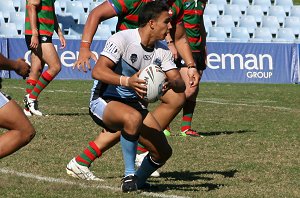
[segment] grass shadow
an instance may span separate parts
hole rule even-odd
[[[252,133],[257,131],[245,130],[238,130],[236,131],[217,131],[203,132],[199,132],[200,135],[205,136],[211,136],[226,135],[239,134],[248,133]]]

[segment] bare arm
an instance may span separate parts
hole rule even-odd
[[[54,27],[56,32],[58,35],[61,45],[60,49],[61,49],[65,48],[66,44],[66,40],[65,39],[62,31],[59,25],[56,15],[54,15],[55,27]]]
[[[36,49],[38,47],[39,43],[38,36],[39,36],[38,27],[38,21],[36,8],[40,5],[41,1],[39,0],[28,0],[28,12],[30,23],[31,28],[32,32],[32,35],[30,47],[34,49]]]
[[[26,63],[24,59],[11,60],[5,57],[0,53],[0,69],[5,70],[12,70],[16,71],[16,73],[23,77],[27,77],[30,71],[30,66]]]
[[[186,88],[185,84],[178,70],[177,69],[174,69],[167,71],[166,74],[168,81],[168,85],[170,89],[174,89],[172,90],[177,93],[184,92]]]
[[[175,45],[178,52],[183,59],[187,66],[190,67],[192,67],[187,70],[187,74],[189,77],[190,85],[191,87],[198,86],[200,78],[200,76],[196,68],[196,66],[193,58],[192,53],[184,27],[182,23],[178,23],[180,24],[176,24],[175,32],[173,32]]]
[[[86,71],[86,66],[90,71],[91,67],[89,61],[91,57],[94,61],[98,61],[95,55],[90,51],[90,46],[92,42],[94,36],[99,24],[103,21],[112,17],[116,16],[116,14],[114,10],[110,4],[106,1],[105,2],[99,5],[91,11],[86,22],[83,32],[82,37],[78,59],[74,64],[74,67],[76,67],[80,70],[81,68],[85,73]]]

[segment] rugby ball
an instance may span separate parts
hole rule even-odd
[[[143,99],[148,102],[151,103],[155,102],[155,101],[159,100],[163,93],[162,92],[163,85],[165,82],[166,76],[162,69],[158,66],[154,64],[150,64],[150,65],[143,69],[140,74],[139,77],[141,79],[146,81],[147,92],[144,97]]]

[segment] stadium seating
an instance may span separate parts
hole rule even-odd
[[[0,27],[2,23],[3,25],[5,22],[5,21],[2,11],[0,11]]]
[[[212,22],[209,16],[210,15],[205,15],[203,16],[204,20],[204,25],[207,31],[207,28],[212,27]]]
[[[66,1],[66,3],[65,12],[75,14],[85,13],[83,5],[84,4],[80,1]]]
[[[16,12],[15,8],[13,4],[13,1],[10,1],[0,0],[0,11],[2,12],[5,19],[8,19],[10,15],[10,12]]]
[[[251,5],[249,6],[248,6],[246,11],[246,15],[250,15],[255,17],[256,23],[257,21],[258,27],[261,24],[262,16],[264,16],[264,14],[261,6],[259,5]]]
[[[262,28],[258,27],[257,29],[256,27],[254,34],[254,38],[251,38],[250,41],[253,42],[271,42],[272,40],[272,35],[269,29],[270,28]]]
[[[89,14],[87,13],[80,13],[79,17],[78,24],[85,24]]]
[[[224,6],[224,13],[222,14],[227,15],[231,15],[233,19],[233,21],[235,22],[235,26],[238,23],[239,19],[242,14],[241,10],[239,6],[240,5],[232,4],[228,4]]]
[[[17,37],[19,36],[17,28],[15,24],[13,23],[3,23],[5,24],[1,24],[0,29],[0,35],[4,35],[8,37]]]
[[[118,17],[113,17],[111,18],[106,20],[101,23],[107,25],[108,25],[110,29],[111,32],[114,33],[116,32],[116,26],[118,21]]]
[[[300,5],[295,5],[297,6],[293,6],[291,9],[289,17],[290,16],[295,16],[300,17]]]
[[[288,15],[289,15],[291,8],[293,5],[293,0],[275,0],[274,5],[278,6],[282,6],[287,14]]]
[[[285,18],[284,27],[287,28],[291,28],[293,31],[295,36],[298,37],[300,33],[300,19],[299,17],[295,17],[291,16],[292,17],[287,17]]]
[[[62,30],[66,35],[68,32],[70,27],[74,26],[75,25],[75,21],[72,14],[68,13],[67,14],[57,15],[57,18],[58,22],[63,24],[63,28]]]
[[[24,25],[25,19],[25,12],[10,12],[10,16],[8,21],[9,23],[13,23],[15,24],[19,34],[23,34],[25,23]]]
[[[252,3],[252,5],[257,5],[261,6],[262,10],[265,16],[266,15],[267,15],[269,7],[272,5],[271,0],[253,0]]]
[[[270,6],[269,8],[268,15],[271,16],[275,16],[278,20],[280,24],[280,25],[282,28],[286,15],[284,8],[281,6]]]
[[[231,28],[236,26],[235,25],[233,19],[231,15],[220,15],[217,17],[216,26],[219,27],[223,27],[227,35],[230,35],[231,31]]]
[[[73,37],[71,38],[81,39],[81,36],[83,32],[84,26],[83,24],[77,24],[73,25],[73,26],[69,28],[68,35],[69,36]]]
[[[213,4],[207,4],[206,9],[205,7],[204,15],[208,15],[209,16],[212,23],[212,25],[214,25],[217,19],[217,17],[219,14],[218,8],[217,5]]]
[[[90,12],[96,7],[102,3],[103,2],[91,2],[89,8],[89,12]]]
[[[208,36],[207,41],[219,41],[224,42],[227,37],[227,35],[225,29],[222,27],[210,27],[208,32]]]
[[[208,3],[213,4],[217,5],[217,6],[219,13],[219,14],[223,14],[225,4],[226,5],[227,5],[227,1],[225,0],[210,0],[210,2]]]
[[[273,38],[273,42],[290,42],[290,43],[295,41],[295,36],[292,29],[290,28],[279,28],[278,31],[277,36],[274,40]]]
[[[238,5],[239,6],[242,13],[243,14],[245,14],[247,7],[250,5],[249,0],[231,0],[230,3],[230,4],[234,5]]]
[[[239,23],[239,27],[246,27],[250,35],[253,35],[256,27],[257,27],[257,25],[255,17],[251,15],[247,16],[249,15],[245,15],[241,17]]]
[[[237,42],[248,42],[250,38],[249,32],[248,31],[246,27],[233,27],[231,31],[231,37],[226,41]]]
[[[280,28],[280,25],[278,20],[277,17],[273,16],[263,16],[262,19],[262,23],[261,27],[268,28],[269,28],[270,31],[274,38],[276,36],[278,28]]]
[[[98,27],[96,32],[94,38],[100,40],[106,40],[112,35],[111,32],[109,25],[104,24],[100,24]]]

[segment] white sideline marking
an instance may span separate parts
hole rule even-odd
[[[263,108],[269,108],[278,110],[295,111],[299,111],[299,109],[294,109],[286,107],[274,106],[263,105],[255,104],[240,103],[236,103],[222,102],[220,100],[216,99],[217,100],[211,99],[206,100],[204,99],[197,99],[197,102],[211,103],[214,104],[227,105],[244,106],[258,107]],[[54,92],[71,93],[90,93],[90,91],[85,91],[81,92],[68,90],[51,90],[45,89],[47,90],[43,90],[43,92],[48,92],[52,93]],[[9,89],[20,89],[25,90],[25,88],[12,86],[5,86]],[[252,103],[261,103],[266,102],[266,101],[262,101],[256,100],[258,101],[252,101]],[[272,102],[274,103],[276,101],[267,101],[268,102]]]
[[[264,108],[268,108],[280,110],[295,111],[299,110],[298,109],[294,109],[286,107],[275,106],[259,105],[250,104],[240,103],[234,103],[222,102],[211,100],[207,100],[197,99],[197,102],[210,103],[214,104],[227,105],[244,106],[259,107]]]
[[[44,181],[52,183],[66,184],[71,185],[75,185],[79,186],[83,188],[90,188],[103,189],[110,190],[116,192],[121,192],[121,190],[122,189],[109,186],[97,184],[92,184],[88,185],[77,182],[74,182],[63,179],[57,178],[47,177],[36,175],[29,173],[19,172],[12,170],[11,170],[4,168],[0,168],[0,173],[16,175],[16,176],[28,178],[33,179],[40,181]],[[188,197],[173,195],[168,195],[160,193],[148,192],[141,192],[140,194],[145,196],[152,197],[171,198],[188,198]]]

